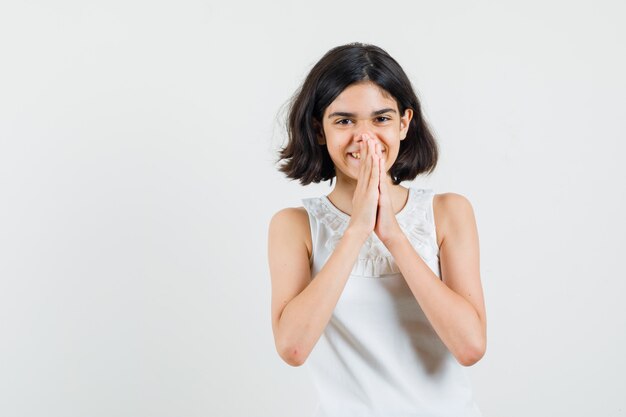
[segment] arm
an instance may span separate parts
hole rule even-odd
[[[299,366],[303,364],[317,342],[330,319],[367,235],[348,228],[326,263],[315,277],[311,279],[309,259],[311,250],[306,246],[310,239],[310,233],[308,215],[304,209],[283,209],[275,214],[270,223],[268,249],[270,272],[272,283],[272,326],[277,350],[282,359],[290,365]]]
[[[471,204],[464,196],[448,193],[442,195],[433,202],[438,212],[437,223],[441,222],[439,229],[442,233],[442,240],[440,246],[440,262],[442,282],[417,253],[403,233],[396,235],[385,243],[392,254],[411,290],[425,314],[442,341],[462,365],[471,366],[481,359],[486,349],[486,315],[480,279],[478,234]]]

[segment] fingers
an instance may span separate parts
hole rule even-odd
[[[363,134],[359,143],[360,160],[361,160],[357,182],[357,186],[355,192],[359,194],[364,193],[372,193],[377,194],[381,176],[380,162],[382,154],[382,149],[381,145],[376,143],[368,134]]]
[[[368,182],[369,172],[367,172],[367,167],[365,163],[367,152],[366,141],[359,142],[360,164],[359,173],[358,177],[357,182],[356,192],[361,192],[365,190],[367,186]]]
[[[385,160],[382,156],[382,150],[381,152],[379,148],[379,156],[380,154],[379,163],[379,180],[380,184],[379,187],[381,194],[382,195],[386,194],[387,190],[387,178],[385,166]]]
[[[382,146],[381,144],[377,144],[377,148],[376,148],[378,156],[379,156],[379,175],[380,181],[386,185],[387,175],[386,168],[386,164],[385,166],[386,161],[384,157],[383,156],[382,150]]]
[[[365,171],[369,174],[371,175],[372,163],[372,159],[371,155],[372,155],[371,147],[369,137],[364,135],[364,139],[365,145],[364,143],[365,149],[365,155],[361,155],[361,163],[365,165]]]
[[[376,151],[376,145],[373,140],[368,140],[368,144],[369,150],[367,159],[369,163],[372,168],[370,172],[370,179],[369,188],[378,190],[379,184],[379,159],[378,155]],[[371,155],[371,157],[368,156]]]

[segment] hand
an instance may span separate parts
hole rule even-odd
[[[390,192],[391,182],[391,177],[387,173],[385,164],[386,162],[382,155],[381,145],[377,143],[375,150],[378,156],[379,163],[377,168],[379,172],[379,192],[378,209],[376,223],[374,231],[381,241],[384,243],[397,236],[403,233],[397,221],[392,203]]]
[[[358,231],[366,237],[370,235],[376,225],[379,196],[380,153],[376,152],[374,140],[364,133],[362,139],[359,143],[360,161],[361,160],[358,178],[357,179],[357,185],[353,195],[352,204],[353,209],[350,221],[348,227]]]

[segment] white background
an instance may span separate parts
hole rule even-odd
[[[13,1],[0,5],[0,415],[61,417],[200,416],[282,417],[310,415],[316,400],[306,367],[292,368],[281,361],[274,349],[270,318],[270,281],[267,263],[267,227],[272,214],[284,207],[301,205],[300,199],[329,193],[328,183],[304,187],[283,177],[272,164],[283,139],[284,105],[316,61],[331,47],[354,41],[375,43],[396,58],[412,79],[442,151],[436,173],[416,180],[413,185],[462,194],[472,202],[479,227],[482,277],[488,317],[488,349],[482,360],[468,370],[484,417],[626,416],[626,327],[624,253],[626,246],[624,166],[626,105],[625,4],[619,1],[294,2],[140,1]]]

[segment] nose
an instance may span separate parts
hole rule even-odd
[[[359,142],[364,141],[368,138],[375,140],[376,140],[376,136],[372,131],[364,129],[357,131],[354,134],[354,138],[355,142]]]
[[[368,139],[372,139],[374,146],[379,145],[381,146],[381,150],[384,152],[385,147],[382,144],[377,135],[376,135],[370,130],[364,130],[359,132],[355,132],[354,137],[353,139],[356,144],[361,144],[359,143],[364,142]]]

